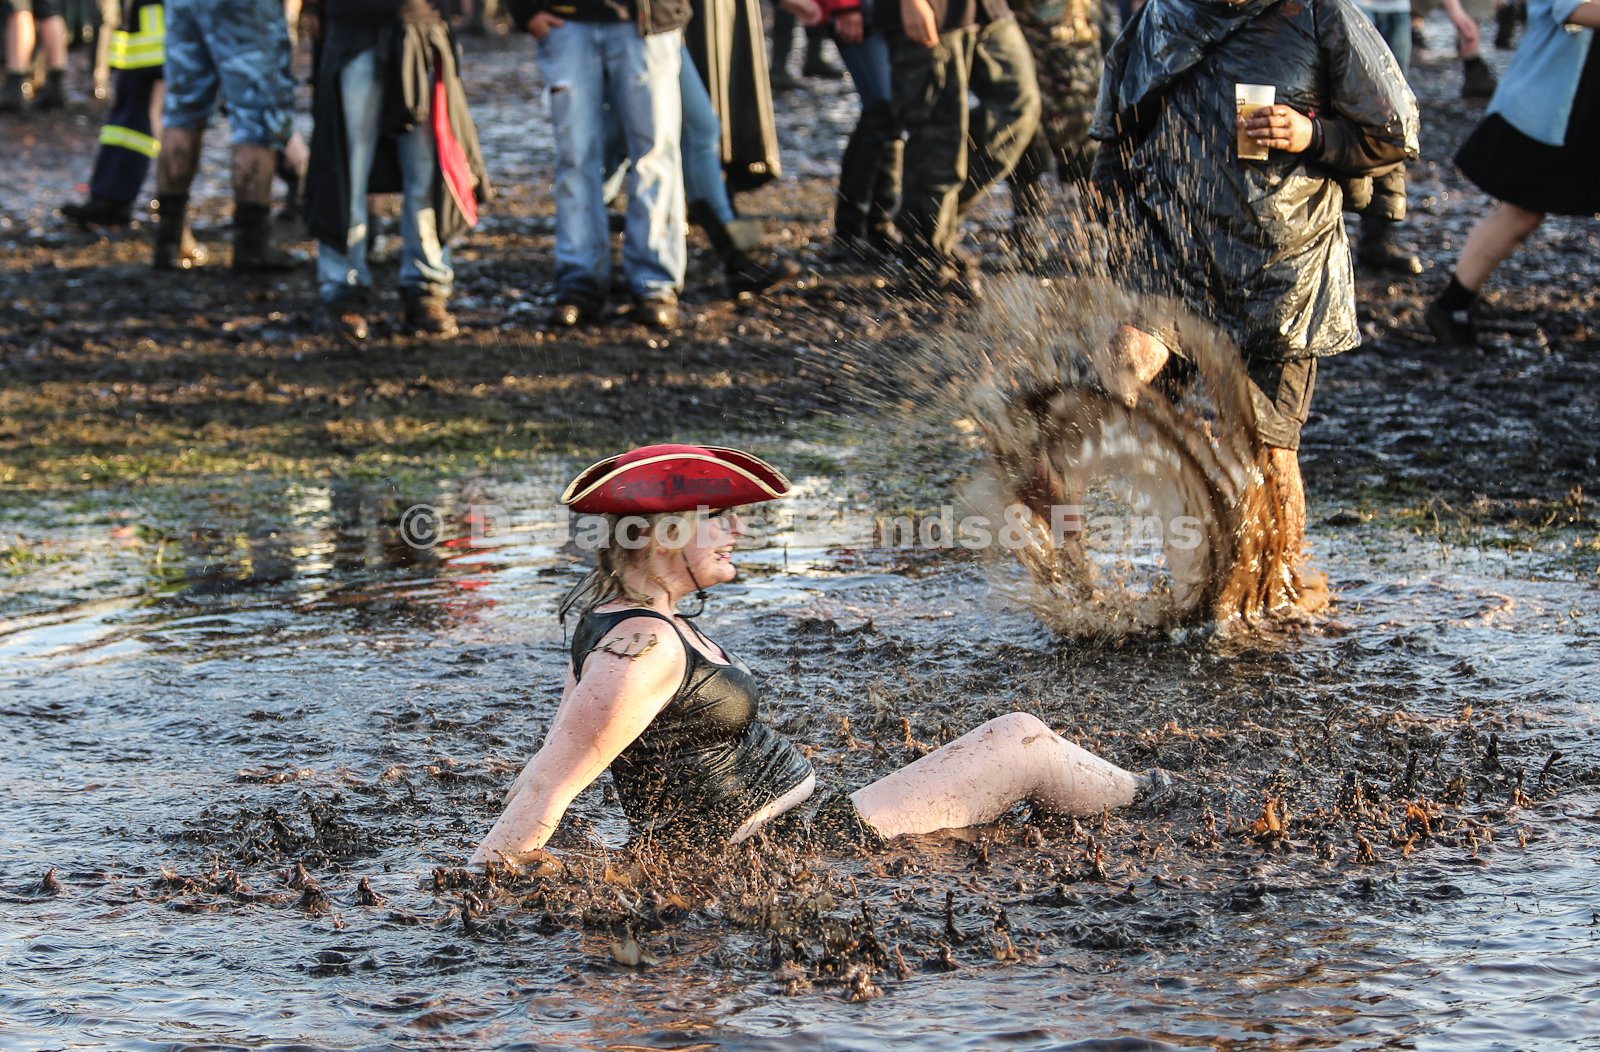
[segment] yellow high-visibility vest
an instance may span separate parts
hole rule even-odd
[[[112,36],[109,63],[112,69],[127,70],[161,67],[164,63],[165,22],[163,4],[145,4],[138,8],[138,29],[134,31],[125,28],[115,31]]]

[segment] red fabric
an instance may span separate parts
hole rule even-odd
[[[433,80],[431,118],[440,170],[445,185],[469,226],[475,226],[478,221],[478,211],[472,175],[464,150],[454,134],[449,121],[448,101],[440,67],[436,63]]]
[[[716,510],[774,499],[788,493],[791,484],[777,469],[750,454],[731,449],[678,444],[645,446],[602,461],[581,472],[561,497],[563,503],[582,513],[641,514],[695,510],[701,507]]]

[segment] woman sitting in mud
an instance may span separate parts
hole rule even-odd
[[[737,576],[731,553],[744,530],[733,507],[782,497],[790,488],[782,473],[750,454],[712,447],[661,445],[637,449],[591,466],[569,486],[561,501],[580,512],[604,513],[616,544],[602,549],[599,565],[568,595],[561,609],[580,611],[564,693],[544,743],[512,785],[506,809],[471,857],[471,864],[516,861],[545,844],[573,799],[608,767],[635,837],[702,845],[737,844],[764,827],[777,834],[804,834],[809,823],[796,819],[818,786],[814,771],[799,749],[758,717],[759,685],[747,668],[676,611],[680,600]],[[896,836],[993,822],[1022,799],[1057,812],[1084,814],[1126,806],[1161,775],[1136,776],[1064,740],[1033,715],[1015,712],[994,719],[918,760],[852,793],[831,795],[810,816],[809,831],[825,842],[871,844]]]

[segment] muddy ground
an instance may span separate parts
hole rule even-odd
[[[769,708],[832,784],[859,784],[1005,708],[1024,708],[1127,767],[1161,764],[1183,776],[1178,790],[1147,810],[1072,821],[1020,811],[990,830],[820,855],[760,842],[729,864],[615,851],[614,807],[599,788],[581,801],[552,867],[490,884],[455,873],[552,703],[563,657],[547,608],[572,571],[549,553],[467,552],[387,564],[396,503],[445,489],[547,506],[549,480],[515,490],[549,466],[646,439],[751,439],[785,451],[784,467],[826,480],[843,506],[926,507],[942,501],[976,454],[945,415],[889,397],[922,332],[960,320],[956,305],[901,301],[879,278],[826,265],[830,162],[854,112],[841,88],[788,95],[780,109],[791,175],[740,203],[816,273],[800,287],[744,304],[719,299],[703,252],[690,269],[692,323],[665,340],[620,317],[578,335],[541,332],[550,278],[549,154],[524,41],[469,43],[472,93],[501,195],[457,255],[463,335],[444,345],[386,332],[356,351],[311,332],[309,277],[245,282],[217,265],[178,277],[150,273],[140,232],[101,238],[57,226],[48,207],[87,169],[96,113],[20,124],[0,168],[16,193],[0,230],[0,489],[9,525],[6,643],[91,618],[90,589],[51,576],[50,517],[106,520],[140,568],[106,634],[9,669],[5,712],[32,767],[19,840],[5,844],[4,895],[34,926],[16,963],[29,986],[0,1008],[33,1027],[135,1033],[142,1013],[244,1044],[286,1037],[274,1013],[280,990],[299,989],[337,1048],[373,1039],[463,1048],[526,1032],[518,998],[549,1046],[693,1044],[728,1019],[765,1038],[841,1024],[817,999],[885,1000],[882,1017],[936,1030],[944,1014],[988,1020],[976,1047],[1047,1045],[1063,1035],[1006,1017],[1006,1005],[1187,1045],[1335,1047],[1428,1032],[1446,1017],[1406,952],[1415,922],[1486,894],[1520,906],[1521,872],[1564,830],[1592,829],[1600,762],[1567,713],[1591,662],[1595,541],[1598,232],[1592,222],[1552,221],[1495,280],[1482,352],[1446,355],[1426,345],[1419,314],[1484,202],[1447,163],[1480,111],[1456,98],[1459,70],[1441,54],[1424,54],[1414,75],[1427,119],[1410,232],[1431,265],[1422,279],[1361,281],[1366,346],[1325,365],[1304,452],[1316,541],[1343,570],[1331,619],[1222,638],[1203,632],[1099,646],[1063,643],[988,601],[981,573],[953,555],[828,551],[799,586],[768,564],[719,616],[718,636],[769,677]],[[238,982],[237,1001],[164,1013],[140,986],[177,985]],[[286,512],[287,530],[239,526],[256,508],[334,490],[330,515]],[[226,255],[216,144],[199,233]],[[972,241],[1003,269],[1004,198],[982,213]],[[59,1002],[55,968],[84,991],[110,989],[98,1019]],[[855,1044],[901,1040],[853,1015]],[[77,810],[76,799],[109,800],[104,815]],[[130,771],[132,798],[105,772]],[[92,734],[105,719],[134,737]]]

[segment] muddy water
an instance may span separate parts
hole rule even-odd
[[[574,872],[505,889],[438,886],[434,868],[459,863],[496,813],[499,794],[553,712],[564,659],[552,603],[577,574],[553,500],[568,463],[537,479],[413,494],[305,485],[283,502],[212,493],[159,511],[130,507],[45,534],[52,560],[9,575],[0,638],[0,695],[11,758],[0,772],[6,819],[0,830],[0,1026],[9,1047],[639,1047],[1046,1047],[1123,1040],[1126,1047],[1364,1047],[1383,1042],[1518,1047],[1577,1041],[1596,1031],[1592,839],[1600,818],[1592,684],[1600,671],[1594,587],[1562,569],[1561,537],[1526,552],[1435,546],[1378,526],[1318,530],[1319,559],[1341,585],[1335,618],[1313,632],[1243,641],[1202,634],[1108,648],[1062,643],[994,595],[970,559],[828,543],[861,538],[860,496],[802,475],[802,498],[760,526],[744,579],[718,596],[704,623],[767,676],[775,722],[807,746],[829,784],[856,784],[979,719],[1021,706],[1130,767],[1162,763],[1187,780],[1153,812],[1071,824],[1021,811],[990,831],[897,845],[879,856],[800,855],[768,843],[709,874],[653,860],[650,875],[630,878],[618,813],[600,786],[578,800],[575,828],[557,847]],[[439,508],[441,544],[410,547],[405,509],[424,501]],[[840,939],[865,906],[883,958]],[[473,503],[495,506],[501,528],[475,540],[466,516]],[[626,968],[611,949],[632,937],[657,964]],[[1286,829],[1261,831],[1267,797],[1281,801]],[[1422,800],[1428,822],[1401,816],[1406,800]]]

